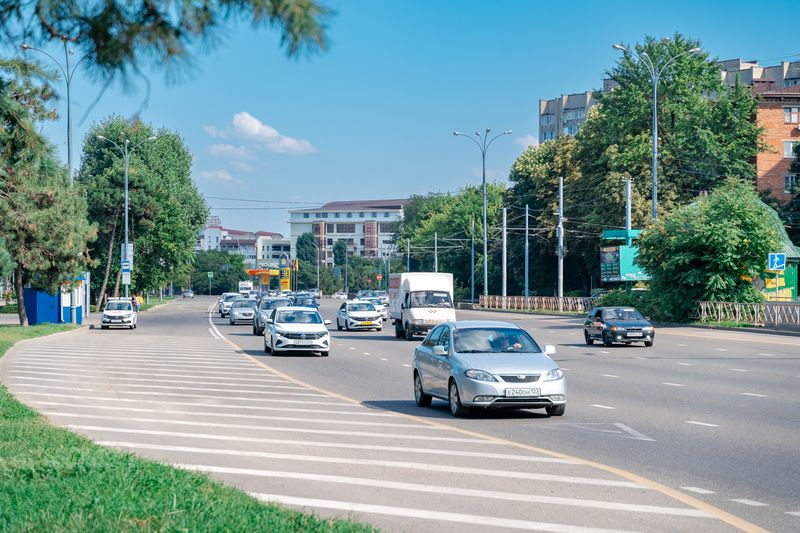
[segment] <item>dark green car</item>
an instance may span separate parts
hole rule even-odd
[[[653,345],[655,334],[655,330],[648,318],[643,316],[639,311],[632,307],[600,307],[590,311],[584,323],[584,335],[586,343],[591,345],[596,341],[602,342],[604,346],[608,347],[615,343],[630,344],[634,342],[643,342],[645,346],[649,347]]]

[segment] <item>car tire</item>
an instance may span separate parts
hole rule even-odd
[[[585,343],[588,345],[592,345],[594,344],[594,340],[590,337],[587,331],[584,331]]]
[[[350,331],[350,328],[347,322],[345,322],[344,326],[344,330],[346,331]]]
[[[602,335],[602,340],[604,348],[605,347],[611,347],[612,345],[612,340],[608,334],[608,333],[604,331]]]
[[[546,413],[550,416],[563,416],[565,412],[566,404],[562,404],[558,405],[554,405],[546,407]]]
[[[109,326],[105,325],[101,325],[101,329],[105,330],[109,329]]]
[[[645,341],[644,343],[645,347],[652,347],[654,343],[654,341]]]
[[[422,407],[428,407],[431,405],[432,397],[424,392],[422,386],[421,379],[418,372],[414,372],[414,383],[415,401],[417,406]]]
[[[329,351],[323,351],[319,354],[323,357],[328,357],[329,355]]]
[[[448,396],[449,409],[452,416],[457,418],[465,416],[467,409],[462,405],[456,382],[452,378],[448,388],[449,393]]]
[[[407,341],[412,341],[413,339],[413,332],[410,327],[406,324],[405,323],[404,330],[404,336]]]
[[[343,329],[340,323],[338,316],[337,317],[336,321],[337,327],[337,328],[340,332]]]
[[[381,332],[382,331],[382,327],[378,327],[380,328],[376,328],[376,330],[377,332]]]
[[[399,321],[395,321],[394,325],[395,329],[395,336],[398,340],[399,339],[403,338],[404,334],[404,330],[400,327],[400,323]]]
[[[265,335],[264,337],[264,352],[267,353],[271,353],[271,350],[267,342],[267,339]]]

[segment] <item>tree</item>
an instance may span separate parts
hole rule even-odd
[[[194,264],[195,269],[191,276],[191,287],[197,294],[209,294],[209,283],[208,272],[212,272],[211,285],[211,294],[219,294],[226,292],[238,292],[238,281],[248,280],[248,275],[244,272],[245,267],[242,255],[213,250],[208,251],[200,251],[196,253]]]
[[[759,301],[763,298],[748,279],[764,270],[767,255],[777,244],[780,232],[780,222],[771,210],[760,201],[754,187],[743,180],[730,179],[711,193],[659,220],[657,224],[643,233],[639,241],[640,251],[637,262],[654,277],[650,286],[664,319],[686,319],[695,302],[702,300],[745,302]]]
[[[123,1],[85,2],[77,0],[44,0],[40,1],[0,0],[0,31],[6,42],[42,45],[55,41],[70,43],[89,59],[87,67],[99,78],[107,82],[118,76],[123,80],[150,67],[166,67],[171,74],[180,74],[180,69],[191,66],[192,47],[201,44],[204,52],[220,41],[219,35],[229,30],[224,23],[229,20],[250,19],[254,27],[270,26],[278,28],[281,34],[281,45],[290,57],[327,49],[327,24],[334,13],[317,0],[213,0],[202,2],[131,2]]]
[[[301,260],[315,264],[317,261],[317,250],[315,240],[313,234],[309,232],[307,232],[300,235],[297,240],[295,245],[296,257]]]
[[[49,87],[49,76],[35,67],[20,61],[0,61],[0,236],[4,241],[4,248],[14,263],[20,325],[27,326],[23,287],[27,284],[51,293],[57,291],[63,281],[73,278],[85,268],[87,260],[87,244],[94,236],[94,229],[87,221],[87,209],[84,191],[78,187],[70,188],[66,169],[56,161],[53,147],[38,132],[36,123],[40,120],[54,117],[47,105],[53,94]]]
[[[4,241],[0,238],[0,278],[5,278],[9,277],[14,268],[14,263],[13,259],[7,249],[6,249]]]
[[[797,143],[794,148],[794,158],[791,164],[790,172],[794,177],[795,185],[792,191],[792,196],[787,205],[780,207],[780,212],[787,226],[787,232],[793,243],[800,246],[800,143]]]
[[[334,259],[334,264],[337,266],[344,266],[346,261],[347,247],[347,243],[343,240],[338,240],[334,245],[333,249]]]

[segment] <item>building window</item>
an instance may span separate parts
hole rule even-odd
[[[321,213],[315,213],[315,218],[321,218]]]
[[[399,232],[399,224],[395,222],[391,223],[379,223],[379,233],[386,234],[391,234]]]
[[[800,107],[785,107],[784,110],[784,122],[788,124],[796,124],[800,122]]]
[[[798,183],[798,176],[794,175],[785,175],[784,178],[784,193],[791,194],[794,190]]]
[[[362,238],[360,240],[360,245],[364,246],[363,245],[365,244],[365,240],[366,239]]]
[[[385,212],[384,214],[384,218],[390,218],[391,214],[390,212]]]
[[[303,217],[304,219],[308,219],[310,216],[310,214],[308,213],[303,213]]]
[[[579,129],[577,125],[569,125],[564,128],[564,133],[568,135],[576,135]]]
[[[348,212],[347,214],[347,218],[351,218],[353,217],[353,213],[352,212]]]
[[[337,212],[334,214],[334,218],[340,218],[340,214],[341,213]]]
[[[326,233],[335,233],[335,225],[331,223],[328,223],[325,225],[326,229]]]
[[[796,145],[800,144],[800,141],[784,141],[784,158],[794,158],[795,156],[794,150]]]
[[[790,87],[800,85],[800,79],[793,79],[791,80],[785,80],[784,83],[784,87]]]
[[[328,238],[327,240],[327,244],[328,246],[332,246],[333,244],[333,240],[332,238]]]
[[[329,213],[325,212],[321,214],[321,218],[328,218],[328,214]]]
[[[365,213],[363,212],[359,212],[359,218],[363,218],[365,217]]]
[[[554,115],[550,114],[545,114],[540,116],[540,124],[543,125],[550,125],[554,123]]]
[[[353,223],[340,224],[342,223],[338,224],[337,225],[337,233],[355,233],[355,224]]]

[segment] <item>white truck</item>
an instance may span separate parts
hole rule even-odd
[[[425,334],[436,325],[455,320],[455,312],[453,302],[453,277],[451,273],[416,272],[391,274],[389,278],[389,314],[395,327],[395,338],[404,338],[412,341],[414,334]]]
[[[238,290],[239,294],[248,297],[250,293],[253,289],[253,281],[240,281],[238,284]]]

